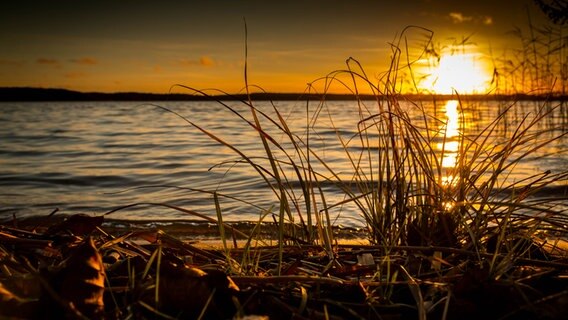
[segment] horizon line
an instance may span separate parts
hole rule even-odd
[[[504,94],[498,93],[484,93],[462,94],[456,92],[451,94],[417,93],[380,94],[358,93],[340,93],[328,92],[324,93],[276,92],[226,93],[220,91],[216,94],[210,94],[204,91],[196,90],[192,93],[159,93],[128,91],[109,92],[79,91],[62,88],[22,87],[0,87],[0,101],[6,102],[63,101],[142,101],[147,100],[192,101],[215,100],[246,100],[250,97],[259,100],[271,100],[275,101],[311,99],[334,100],[349,100],[353,99],[368,100],[382,99],[386,97],[393,96],[417,100],[433,99],[438,100],[451,100],[455,99],[474,100],[531,100],[568,101],[568,94],[546,93],[541,94],[519,93]]]

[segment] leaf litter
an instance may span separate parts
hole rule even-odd
[[[138,230],[112,234],[104,230],[102,217],[72,215],[61,221],[46,220],[37,226],[17,220],[0,226],[0,317],[18,319],[343,319],[563,319],[568,311],[568,254],[559,245],[539,244],[536,240],[524,256],[512,259],[505,254],[472,252],[449,247],[413,246],[387,247],[336,243],[331,254],[322,246],[297,243],[280,247],[267,245],[232,248],[208,248],[186,240],[181,240],[159,229]]]

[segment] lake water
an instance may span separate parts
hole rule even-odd
[[[47,215],[57,207],[62,214],[86,213],[99,215],[119,207],[136,203],[167,203],[216,218],[212,191],[219,194],[221,210],[226,221],[257,221],[265,209],[277,212],[278,200],[262,178],[231,149],[222,145],[190,125],[183,119],[154,105],[167,107],[222,139],[265,167],[269,168],[261,141],[248,123],[217,102],[61,102],[27,103],[0,103],[0,218],[4,220],[16,217]],[[309,140],[312,148],[341,175],[348,176],[354,171],[338,141],[338,136],[349,142],[349,149],[357,153],[357,124],[361,116],[356,102],[347,101],[328,101],[323,109],[313,102],[306,111],[306,101],[276,101],[275,105],[293,131],[308,142],[306,116],[310,119]],[[521,161],[507,179],[518,182],[524,177],[548,170],[559,172],[568,168],[568,137],[562,137]],[[491,101],[464,103],[458,116],[466,120],[468,133],[474,134],[488,125],[508,103]],[[160,221],[197,219],[186,213],[159,206],[139,205],[112,213],[108,217],[118,219]],[[525,114],[536,112],[542,102],[516,102],[503,123],[491,135],[504,139],[510,137]],[[558,136],[568,130],[566,105],[548,115],[537,128],[540,138]],[[448,134],[452,129],[451,118],[457,104],[422,102],[422,106],[434,117],[448,120]],[[335,213],[333,223],[360,227],[364,222],[356,208],[346,207]],[[293,150],[285,135],[261,116],[263,126],[271,136],[285,148]],[[344,195],[330,185],[324,185],[329,205],[342,201]],[[233,101],[227,103],[253,122],[248,106]],[[256,102],[258,109],[276,118],[270,102]],[[444,158],[444,166],[452,166],[451,144],[447,143]],[[401,102],[401,107],[412,114],[417,112],[414,104]],[[376,103],[364,102],[370,113],[378,112]],[[564,179],[557,184],[567,186]],[[314,163],[316,170],[325,170]],[[414,118],[420,123],[418,113]],[[289,151],[294,160],[295,154]]]

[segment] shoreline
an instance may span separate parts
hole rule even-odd
[[[207,221],[194,219],[144,220],[108,219],[103,216],[93,216],[81,214],[73,215],[56,214],[51,216],[32,216],[0,221],[0,226],[11,226],[15,228],[46,230],[53,226],[58,225],[73,216],[79,216],[94,220],[99,218],[101,228],[110,235],[117,236],[130,232],[160,231],[184,241],[213,244],[222,242],[219,231],[219,226],[215,223]],[[340,243],[354,243],[359,244],[368,243],[368,231],[363,228],[333,226],[333,237]],[[235,241],[239,243],[247,240],[243,236],[231,232],[231,228],[246,234],[252,234],[257,223],[246,221],[224,221],[227,243]],[[263,222],[258,233],[258,239],[275,242],[278,238],[278,226],[273,222]],[[298,225],[286,224],[286,228],[302,228]]]
[[[157,93],[135,92],[83,92],[57,88],[13,87],[0,87],[0,102],[68,102],[79,101],[247,101],[249,96],[242,93],[215,95],[197,92],[191,93]],[[529,94],[518,93],[510,94],[468,94],[458,95],[454,94],[407,93],[398,95],[400,99],[414,101],[448,100],[479,101],[501,100],[506,101],[556,101],[563,102],[568,101],[568,95],[559,93]],[[312,100],[341,101],[357,99],[366,100],[387,99],[387,95],[331,93],[317,94],[278,92],[257,92],[249,94],[252,101],[301,101]]]
[[[11,228],[43,233],[55,226],[61,226],[67,221],[73,224],[100,224],[99,230],[114,237],[119,237],[128,234],[134,234],[130,237],[136,242],[145,242],[148,235],[161,233],[204,250],[223,250],[226,243],[227,250],[236,250],[243,249],[249,240],[252,247],[267,248],[278,246],[278,226],[274,223],[264,222],[261,226],[260,231],[249,239],[230,231],[231,227],[241,233],[253,234],[256,224],[248,221],[229,221],[225,222],[226,241],[220,237],[218,224],[206,221],[193,219],[179,220],[164,220],[160,221],[143,220],[106,219],[102,216],[90,216],[82,214],[72,215],[61,215],[48,216],[35,216],[17,219],[12,222],[8,220],[0,221],[0,229]],[[360,247],[381,247],[370,243],[368,231],[364,228],[344,227],[333,226],[333,245]],[[568,238],[560,236],[552,236],[545,238],[534,237],[533,241],[540,247],[550,254],[560,257],[568,258]],[[87,220],[77,221],[69,217],[79,217]],[[300,241],[302,240],[289,238],[285,240],[295,240]],[[295,224],[296,229],[301,227]],[[287,227],[293,226],[287,223]]]

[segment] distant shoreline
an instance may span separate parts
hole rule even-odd
[[[230,101],[247,100],[247,94],[223,94],[206,96],[197,94],[167,93],[162,94],[156,93],[124,92],[111,93],[93,92],[81,92],[64,89],[50,88],[12,87],[0,87],[0,102],[30,102],[53,101],[212,101],[219,100]],[[323,100],[329,101],[336,100],[353,100],[356,96],[352,94],[331,94],[283,93],[251,93],[251,99],[255,101],[290,101]],[[459,98],[463,100],[477,100],[481,101],[488,100],[523,101],[568,101],[568,95],[546,95],[518,94],[510,95],[480,94],[478,95],[460,95]],[[457,95],[403,94],[400,98],[414,101],[433,100],[445,100],[456,99]],[[362,94],[357,97],[362,100],[375,100],[378,96]]]

